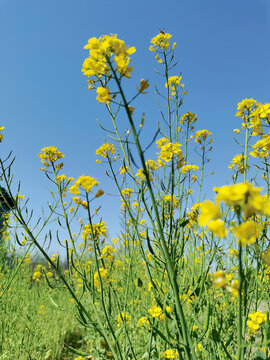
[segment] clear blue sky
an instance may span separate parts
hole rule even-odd
[[[86,78],[81,74],[81,65],[88,52],[82,48],[90,37],[115,33],[130,46],[135,46],[137,50],[131,59],[134,70],[130,83],[134,88],[141,78],[148,79],[151,85],[147,96],[138,103],[139,108],[146,111],[146,118],[148,126],[161,117],[154,100],[154,84],[160,80],[152,69],[158,65],[148,50],[150,39],[162,29],[172,34],[178,45],[176,52],[178,63],[176,73],[182,72],[187,94],[183,110],[195,112],[199,118],[198,129],[208,129],[212,131],[215,142],[209,170],[214,169],[216,174],[208,181],[209,188],[222,185],[229,179],[231,174],[227,167],[233,157],[239,150],[233,141],[233,129],[240,126],[240,121],[234,117],[237,105],[242,99],[252,97],[262,102],[269,102],[270,86],[269,48],[270,30],[270,0],[191,0],[187,1],[177,0],[96,1],[84,0],[0,0],[0,42],[1,46],[0,69],[0,125],[5,126],[4,141],[1,145],[1,157],[13,149],[16,160],[14,167],[14,190],[19,179],[22,183],[21,192],[30,198],[30,204],[37,216],[50,198],[49,188],[53,188],[40,169],[41,164],[37,155],[43,147],[54,145],[65,154],[64,173],[75,178],[83,174],[97,177],[104,191],[114,193],[113,185],[104,174],[105,167],[95,164],[95,149],[101,145],[106,135],[96,123],[97,117],[105,126],[110,124],[104,105],[97,104],[95,92],[87,90]],[[119,200],[104,195],[100,200],[103,205],[102,214],[114,237],[118,229]]]

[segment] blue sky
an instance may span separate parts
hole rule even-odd
[[[43,147],[54,145],[65,154],[63,172],[75,178],[83,174],[97,177],[105,192],[116,194],[112,183],[104,174],[105,168],[95,163],[95,149],[102,144],[106,135],[96,123],[97,118],[106,126],[111,125],[103,104],[97,104],[95,92],[87,90],[86,78],[81,74],[81,65],[88,52],[82,48],[90,37],[115,33],[130,46],[135,46],[137,51],[132,57],[133,73],[126,87],[136,87],[141,78],[148,79],[151,85],[146,96],[139,99],[137,105],[140,110],[146,112],[147,129],[154,129],[150,122],[160,120],[160,113],[154,99],[154,84],[160,85],[160,80],[153,70],[158,65],[148,50],[150,39],[162,29],[171,34],[177,43],[176,56],[178,64],[175,70],[177,74],[181,71],[188,94],[185,99],[183,110],[195,112],[199,118],[198,129],[208,129],[212,132],[215,142],[209,169],[216,173],[208,180],[204,190],[211,189],[215,185],[220,186],[230,180],[231,172],[226,168],[239,149],[233,140],[233,129],[241,126],[235,115],[237,105],[242,99],[252,97],[262,102],[269,102],[270,86],[269,47],[270,25],[270,0],[191,0],[187,1],[173,0],[124,1],[120,0],[96,2],[88,0],[24,0],[0,0],[0,42],[1,46],[0,69],[0,125],[5,126],[4,141],[1,145],[1,158],[11,150],[17,159],[13,167],[15,191],[17,182],[21,180],[21,193],[30,198],[29,204],[37,216],[49,200],[52,187],[40,169],[41,164],[37,155]],[[102,214],[114,237],[119,228],[119,200],[108,195],[99,199],[103,205]]]

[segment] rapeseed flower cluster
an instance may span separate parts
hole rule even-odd
[[[245,170],[249,168],[248,162],[245,169],[245,156],[243,155],[235,155],[231,163],[228,167],[230,169],[235,169],[235,167],[237,171],[242,174],[246,171]]]
[[[98,155],[102,156],[104,158],[108,158],[110,153],[111,155],[115,154],[115,149],[114,145],[109,143],[106,143],[101,146],[101,147],[97,149],[95,153]]]
[[[168,141],[166,144],[160,146],[160,150],[159,159],[163,160],[167,163],[172,160],[173,156],[175,155],[178,159],[182,159],[183,158],[183,154],[181,149],[180,148],[182,145],[178,143],[173,143]]]
[[[82,187],[84,191],[88,193],[93,191],[91,191],[94,186],[98,186],[99,182],[94,178],[90,176],[81,175],[76,181],[75,181],[73,185],[70,186],[69,192],[73,194],[78,195],[80,194],[80,188]]]
[[[161,354],[161,358],[168,359],[179,359],[179,354],[177,350],[172,349],[168,349]]]
[[[206,130],[200,130],[196,132],[195,138],[195,142],[197,142],[201,144],[202,143],[202,139],[205,140],[206,140],[206,138],[212,134],[210,131]],[[214,140],[210,139],[209,138],[209,143],[210,143]]]
[[[234,227],[233,230],[234,233],[242,246],[246,246],[248,244],[253,244],[259,236],[261,232],[263,229],[263,225],[259,225],[253,221],[249,220],[246,221],[239,225]]]
[[[270,130],[268,134],[265,134],[261,136],[263,137],[259,140],[253,145],[252,144],[253,151],[250,152],[250,155],[253,157],[265,158],[269,156],[270,146]]]
[[[181,171],[183,174],[187,174],[186,173],[191,171],[195,171],[199,169],[200,168],[196,165],[186,164],[188,165],[184,165],[181,169]]]
[[[170,45],[169,41],[172,36],[172,35],[168,33],[164,33],[162,30],[159,34],[151,39],[151,44],[149,48],[149,50],[155,52],[158,50],[166,50],[169,46]],[[174,43],[172,47],[173,50],[176,46],[176,43]]]
[[[177,88],[180,84],[180,82],[182,78],[181,76],[170,76],[165,84],[165,88],[169,88],[172,96],[175,96],[177,91]],[[184,84],[181,84],[180,88],[184,87]]]
[[[64,157],[64,154],[59,151],[55,146],[49,146],[51,147],[46,147],[42,149],[40,153],[38,155],[42,162],[44,166],[48,167],[49,166],[53,163],[60,159]]]
[[[200,204],[200,215],[198,221],[201,226],[203,226],[207,225],[210,230],[216,235],[221,238],[225,238],[227,234],[227,230],[225,228],[225,224],[223,220],[220,219],[222,215],[220,211],[219,206],[210,201],[206,201]]]
[[[253,313],[251,313],[247,316],[252,320],[248,320],[247,322],[247,326],[249,327],[248,333],[251,334],[256,335],[256,334],[259,329],[261,324],[267,320],[267,317],[265,313],[257,312]]]
[[[83,226],[83,230],[82,235],[83,240],[96,240],[101,237],[103,238],[107,237],[107,226],[105,222],[103,221],[98,222],[100,223],[89,225],[91,224],[87,224]]]
[[[3,136],[4,137],[2,133],[2,132],[5,128],[6,127],[2,126],[0,128],[0,142],[4,141],[3,140]]]
[[[226,204],[235,209],[241,209],[243,212],[245,217],[247,218],[253,215],[259,214],[267,216],[270,216],[270,200],[265,197],[260,195],[260,188],[256,188],[251,184],[247,182],[231,185],[227,185],[220,188],[213,188],[217,192],[216,201],[218,205],[222,201]]]
[[[123,324],[123,323],[128,325],[129,323],[130,325],[131,316],[126,312],[122,312],[117,315],[117,327],[121,327]]]
[[[197,115],[191,112],[186,112],[188,113],[184,113],[181,118],[180,123],[181,124],[187,123],[188,124],[192,124],[192,123],[194,124],[198,119]]]
[[[109,75],[110,75],[114,72],[113,65],[115,65],[115,71],[122,77],[129,77],[134,67],[129,66],[130,56],[136,51],[135,47],[128,48],[125,44],[123,40],[118,39],[116,34],[106,35],[98,38],[94,37],[88,40],[88,44],[84,46],[85,49],[89,49],[89,57],[85,59],[82,69],[83,74],[88,77],[89,89],[93,89],[97,80],[103,85],[97,88],[97,101],[108,105],[111,101],[111,95],[109,90],[102,81],[102,77],[106,75],[106,85],[110,79]],[[113,54],[114,58],[112,59]]]

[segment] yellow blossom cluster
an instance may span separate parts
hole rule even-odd
[[[137,327],[145,327],[145,325],[148,329],[150,325],[150,323],[147,317],[144,316],[142,317],[138,320]]]
[[[211,131],[205,130],[199,130],[198,132],[197,130],[195,137],[196,135],[195,142],[197,142],[201,144],[203,138],[203,140],[204,140],[213,133],[209,132]],[[209,143],[213,141],[214,140],[209,139]]]
[[[245,99],[238,103],[236,115],[237,117],[241,117],[241,118],[245,117],[247,112],[250,114],[252,111],[261,105],[262,104],[252,98],[249,99]]]
[[[162,308],[159,306],[153,305],[152,307],[148,309],[148,313],[154,318],[159,318],[160,320],[164,320],[165,315],[164,314]]]
[[[124,165],[119,169],[119,173],[122,175],[126,174],[126,172],[127,174],[129,170],[128,166]]]
[[[3,140],[3,136],[4,137],[2,133],[1,132],[2,131],[6,128],[3,126],[0,127],[0,142],[4,141]]]
[[[237,171],[242,174],[244,173],[245,169],[245,156],[243,155],[235,155],[231,162],[231,163],[228,167],[229,169],[233,169],[237,168]],[[247,162],[246,168],[248,169],[249,167],[248,163]]]
[[[186,112],[188,113],[183,114],[181,118],[180,123],[183,124],[186,122],[189,124],[194,123],[198,120],[198,118],[196,114],[190,112]]]
[[[108,104],[111,102],[111,97],[109,89],[105,87],[99,87],[96,89],[97,95],[96,100],[101,103]]]
[[[184,175],[185,174],[190,171],[195,171],[199,169],[200,168],[196,165],[194,165],[186,164],[188,165],[184,165],[181,169],[181,171]]]
[[[98,38],[94,37],[88,40],[88,44],[84,46],[85,49],[89,49],[89,57],[84,60],[82,70],[83,74],[90,78],[88,81],[89,85],[89,89],[93,89],[96,81],[101,79],[102,76],[107,75],[114,71],[113,66],[113,62],[119,75],[125,77],[129,77],[134,67],[129,66],[130,56],[137,50],[133,47],[127,48],[123,40],[118,39],[116,34],[106,35]],[[97,101],[108,105],[111,101],[111,97],[109,89],[102,83],[102,86],[97,88]],[[111,79],[108,76],[106,83]],[[114,55],[113,60],[110,58]]]
[[[98,155],[102,156],[104,158],[108,158],[109,154],[115,154],[115,148],[113,144],[109,143],[106,143],[102,145],[101,144],[100,148],[97,149],[95,153]]]
[[[164,50],[165,50],[170,46],[169,39],[173,36],[168,33],[164,33],[162,30],[159,34],[151,39],[151,44],[149,48],[149,50],[154,52],[159,49]],[[176,43],[173,44],[173,50],[176,46]]]
[[[172,160],[172,159],[174,155],[178,157],[178,159],[182,159],[183,157],[182,151],[180,148],[181,146],[182,145],[177,142],[178,143],[173,143],[168,141],[165,144],[160,146],[160,152],[159,159],[163,160],[167,163]]]
[[[263,230],[263,226],[258,224],[253,221],[249,220],[246,221],[239,225],[234,227],[233,230],[234,233],[240,242],[242,246],[246,246],[248,244],[253,244],[259,236],[262,230]]]
[[[117,39],[117,34],[113,34],[109,35],[105,35],[97,39],[96,37],[91,38],[88,40],[88,44],[84,46],[85,49],[89,49],[89,57],[84,61],[82,70],[83,74],[90,78],[90,76],[100,78],[102,75],[107,74],[111,71],[108,64],[110,59],[113,54],[116,67],[117,72],[122,76],[129,77],[133,69],[132,67],[129,67],[130,57],[128,57],[136,51],[135,47],[127,48],[123,40]]]
[[[99,268],[99,270],[94,273],[94,286],[99,287],[100,287],[100,283],[99,278],[100,278],[105,282],[103,283],[108,283],[109,281],[108,277],[108,273],[107,269],[103,268]]]
[[[162,161],[158,160],[156,163],[154,160],[147,160],[145,163],[146,167],[150,170],[156,170],[161,166],[163,165]]]
[[[80,194],[80,187],[81,187],[87,192],[93,192],[91,191],[93,187],[98,185],[99,183],[96,179],[90,176],[81,175],[76,181],[75,181],[73,185],[70,186],[69,192],[73,194],[78,195]]]
[[[130,324],[131,317],[128,313],[124,312],[122,312],[118,314],[116,318],[117,318],[117,327],[120,327],[124,324],[122,323],[126,324]]]
[[[229,281],[232,279],[233,275],[231,274],[225,274],[225,271],[223,270],[219,270],[214,273],[213,280],[214,283],[216,288],[220,288],[225,289],[231,294],[233,301],[237,296],[238,298],[239,288],[239,284],[238,280],[234,279],[231,282],[229,286]]]
[[[171,195],[171,194],[169,195],[165,195],[162,197],[165,204],[170,204],[172,201],[172,205],[174,209],[178,207],[179,203],[179,202],[175,195]]]
[[[100,259],[106,259],[107,261],[111,261],[115,255],[114,253],[116,252],[115,248],[112,247],[108,245],[104,247],[101,252]]]
[[[241,117],[243,121],[242,128],[252,128],[251,136],[262,135],[263,128],[262,127],[262,118],[268,125],[270,122],[270,103],[263,104],[253,99],[245,99],[238,104],[238,110],[235,116]]]
[[[218,204],[222,201],[228,205],[234,208],[241,208],[246,218],[256,214],[262,214],[260,215],[270,216],[270,200],[265,197],[260,195],[260,188],[256,188],[251,184],[247,182],[231,185],[227,185],[220,188],[213,188],[217,193],[216,200]]]
[[[161,354],[161,358],[168,359],[179,359],[179,354],[177,350],[172,349],[168,349]]]
[[[49,167],[51,162],[51,164],[64,157],[64,154],[59,151],[55,146],[49,146],[51,147],[46,147],[42,149],[38,156],[43,164],[43,165]]]
[[[101,221],[97,224],[91,224],[93,225],[88,224],[84,226],[83,227],[83,231],[82,236],[83,240],[91,240],[94,238],[95,240],[100,237],[106,237],[107,235],[107,226],[105,222],[103,221]]]
[[[267,317],[265,313],[257,312],[253,313],[251,313],[247,316],[252,320],[248,320],[247,322],[247,326],[250,328],[248,330],[250,334],[252,334],[256,335],[257,331],[258,331],[261,324],[267,320]]]
[[[250,152],[250,155],[254,157],[259,157],[264,158],[269,156],[270,146],[270,130],[268,134],[265,134],[261,136],[263,137],[259,140],[252,146],[253,150],[253,151]]]
[[[221,216],[222,216],[218,205],[215,204],[211,201],[206,201],[200,204],[200,215],[198,221],[201,227],[207,225],[210,230],[216,235],[221,238],[222,238],[226,237],[227,233],[226,229],[225,228],[225,224],[223,220],[221,220]]]
[[[127,188],[123,189],[121,192],[122,198],[130,198],[132,193],[133,193],[133,189]]]
[[[170,89],[171,91],[171,95],[174,96],[176,95],[177,88],[179,85],[182,78],[181,76],[170,76],[165,84],[165,87]],[[184,84],[181,84],[181,88],[184,87]]]
[[[191,228],[195,225],[196,225],[198,221],[199,211],[198,212],[200,204],[196,203],[195,202],[191,208],[191,211],[187,212],[187,217],[189,221],[187,225],[187,228]]]

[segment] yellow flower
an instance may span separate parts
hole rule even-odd
[[[245,114],[245,112],[250,112],[255,109],[261,104],[255,100],[251,98],[252,99],[245,99],[243,100],[239,103],[238,104],[236,116],[239,117],[243,117]]]
[[[161,165],[160,163],[156,162],[153,160],[147,160],[145,163],[146,167],[150,170],[157,170]]]
[[[150,323],[147,317],[141,317],[138,322],[137,325],[137,327],[144,327],[146,325],[148,328],[150,325]]]
[[[239,284],[238,280],[234,279],[231,283],[230,286],[227,287],[227,289],[231,294],[233,298],[234,298],[238,297],[239,289]]]
[[[96,271],[94,274],[94,286],[98,287],[100,286],[99,277],[106,282],[107,278],[108,272],[105,268],[99,268],[99,271]]]
[[[77,181],[76,180],[73,186],[71,186],[71,187],[73,191],[72,193],[76,194],[78,195],[76,188],[79,189],[80,185],[86,192],[91,192],[91,188],[92,190],[93,186],[97,186],[99,183],[95,178],[88,176],[83,175],[79,177]],[[69,191],[71,192],[71,190]]]
[[[246,246],[247,244],[251,244],[255,242],[255,241],[259,236],[260,232],[261,232],[263,227],[258,225],[254,222],[250,220],[247,220],[247,221],[239,225],[234,227],[233,231],[236,236],[240,242],[242,246]]]
[[[160,148],[165,144],[169,142],[169,139],[164,137],[165,138],[162,138],[157,141],[156,142],[157,147]]]
[[[33,276],[33,280],[36,280],[34,281],[39,282],[41,278],[42,274],[40,271],[35,271],[37,272],[34,272]]]
[[[159,157],[159,159],[163,160],[166,162],[172,161],[173,155],[175,155],[179,158],[183,158],[182,151],[180,148],[181,144],[168,142],[160,147],[161,151]]]
[[[169,46],[169,39],[173,36],[167,33],[164,33],[162,30],[158,35],[151,39],[151,44],[152,44],[149,49],[151,51],[156,51],[156,49],[161,48],[159,49],[166,50]]]
[[[181,171],[184,175],[185,174],[190,171],[192,170],[195,171],[199,169],[200,168],[196,165],[184,165],[181,169]]]
[[[85,225],[83,228],[82,238],[85,240],[92,240],[92,237],[94,237],[94,239],[101,237],[107,237],[107,227],[105,222],[103,221],[101,221],[97,224],[92,224],[92,226],[89,224]]]
[[[184,124],[186,121],[188,124],[195,123],[198,119],[198,118],[196,114],[190,112],[186,112],[188,113],[183,114],[181,119],[180,122],[182,124]]]
[[[206,201],[200,204],[200,211],[199,222],[200,226],[204,226],[205,225],[211,220],[216,220],[220,218],[221,217],[221,213],[219,208],[217,204],[216,206],[212,201]]]
[[[109,143],[106,143],[102,145],[101,144],[100,148],[97,149],[95,153],[98,155],[102,156],[104,158],[108,158],[109,154],[115,154],[115,148],[113,144]]]
[[[111,98],[110,93],[108,89],[104,87],[98,87],[96,90],[98,96],[96,97],[97,101],[105,104],[109,104],[111,102]]]
[[[130,198],[132,193],[133,193],[133,189],[127,188],[123,189],[121,192],[122,198]]]
[[[45,166],[49,166],[48,162],[53,163],[60,159],[64,157],[64,154],[59,151],[55,146],[49,146],[51,147],[46,147],[42,149],[38,156],[41,160],[41,161]]]
[[[0,142],[2,142],[3,138],[4,137],[2,133],[0,133]],[[1,128],[0,126],[0,131],[4,130],[5,127],[3,125]]]
[[[165,87],[170,89],[171,90],[171,94],[172,96],[176,95],[176,89],[179,85],[182,78],[181,76],[171,76],[171,78],[170,76],[165,84]]]
[[[161,355],[162,358],[169,359],[179,359],[179,354],[177,350],[171,349],[167,349],[169,350],[164,351]]]
[[[246,182],[244,183],[224,186],[220,188],[216,188],[214,189],[218,194],[216,198],[217,204],[221,201],[225,202],[229,206],[242,208],[245,217],[249,217],[256,214],[260,214],[268,216],[270,215],[270,200],[260,195],[260,188],[256,188],[251,184]]]
[[[253,146],[252,144],[253,151],[250,152],[250,155],[254,157],[259,157],[263,158],[269,156],[270,148],[270,130],[268,134],[264,134],[261,139],[257,141]]]
[[[121,175],[125,175],[123,174],[128,173],[129,169],[129,168],[125,165],[123,166],[119,169],[119,172]]]
[[[153,305],[149,310],[148,308],[148,312],[153,318],[157,317],[161,320],[165,319],[164,318],[164,315],[162,310],[161,307]]]
[[[114,63],[115,62],[117,70],[121,76],[129,77],[133,67],[128,67],[130,59],[128,56],[132,54],[137,50],[133,47],[127,48],[123,40],[118,39],[116,34],[111,34],[110,36],[106,35],[99,38],[98,39],[94,37],[88,40],[88,44],[84,48],[89,50],[89,57],[84,61],[82,71],[87,77],[93,76],[95,79],[90,81],[90,88],[93,88],[93,84],[95,83],[96,79],[106,74],[108,75],[111,71],[108,65],[108,59],[115,53]]]
[[[101,253],[100,259],[105,259],[109,261],[111,261],[114,256],[115,251],[116,252],[115,248],[112,247],[108,245],[104,248],[103,249]]]
[[[267,317],[265,313],[257,312],[253,313],[251,313],[247,316],[252,320],[248,320],[247,323],[248,328],[249,326],[249,330],[248,330],[250,334],[254,334],[255,335],[259,329],[260,325],[267,320]]]
[[[172,205],[173,209],[177,208],[177,207],[179,204],[179,202],[175,195],[171,195],[171,194],[169,195],[165,195],[162,197],[164,202],[164,203],[168,205],[172,203]]]
[[[227,167],[230,169],[234,169],[236,166],[238,172],[243,174],[245,170],[245,156],[243,155],[236,155],[232,160],[230,165]],[[246,169],[250,168],[249,167],[248,162],[246,165]]]
[[[127,324],[131,324],[130,323],[131,316],[127,313],[122,312],[117,315],[117,327],[120,327],[123,323]]]
[[[196,135],[195,142],[197,142],[201,144],[201,139],[205,139],[204,140],[213,133],[209,132],[211,131],[205,130],[200,130],[196,132]]]
[[[215,219],[217,220],[212,220],[208,223],[208,227],[213,233],[214,234],[220,238],[222,238],[226,237],[227,233],[226,228],[225,230],[225,225],[224,221],[220,219]]]
[[[217,288],[223,288],[225,289],[227,284],[227,280],[225,274],[226,273],[222,270],[220,270],[214,273],[214,283]]]

